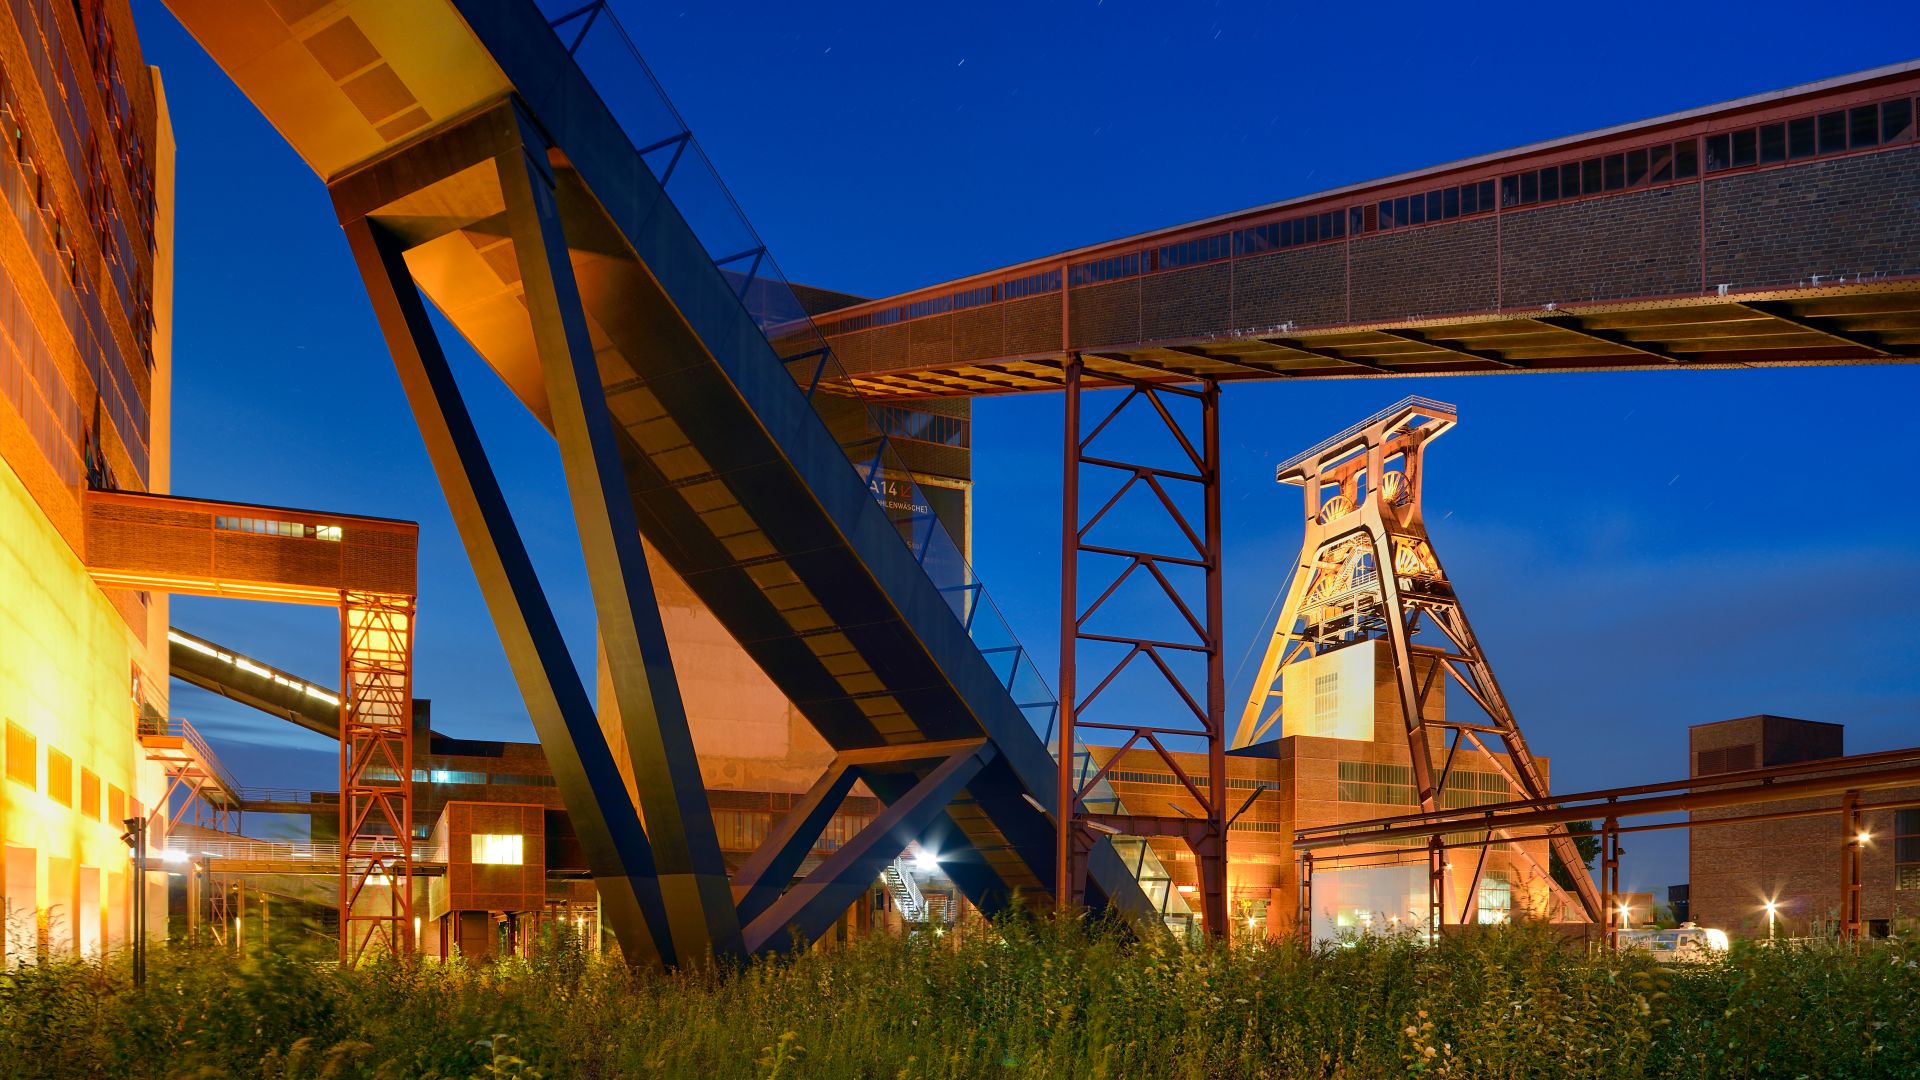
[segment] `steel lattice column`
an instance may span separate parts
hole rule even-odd
[[[341,598],[342,658],[342,705],[340,783],[340,946],[342,963],[355,963],[376,941],[398,955],[413,951],[412,861],[412,665],[415,598],[345,591]],[[369,896],[368,887],[386,890],[384,904],[377,891]]]
[[[1094,839],[1088,829],[1133,836],[1178,838],[1190,847],[1198,864],[1204,928],[1210,936],[1227,933],[1227,831],[1218,404],[1218,383],[1204,379],[1198,388],[1142,380],[1123,383],[1125,394],[1083,435],[1082,360],[1075,354],[1066,365],[1062,561],[1060,710],[1058,794],[1060,816],[1056,852],[1056,902],[1067,910],[1083,900],[1086,863]],[[1085,802],[1129,749],[1150,747],[1187,792],[1198,813],[1190,817],[1093,813]],[[1093,533],[1131,490],[1148,490],[1186,544],[1173,552],[1103,544]],[[1123,713],[1088,715],[1091,708],[1135,660],[1151,666],[1181,704],[1173,717],[1146,722]],[[1177,630],[1140,627],[1129,633],[1092,631],[1088,622],[1128,586],[1169,600],[1184,624]],[[1122,437],[1100,438],[1136,401],[1143,404],[1180,452],[1172,464],[1137,461],[1141,447]],[[1084,607],[1079,594],[1081,556],[1124,560],[1124,568]],[[1082,468],[1126,475],[1119,488],[1084,522],[1081,509]],[[1106,765],[1090,771],[1079,769],[1074,747],[1083,728],[1122,739]],[[1102,661],[1090,691],[1080,693],[1079,647],[1084,641],[1123,646],[1126,654],[1109,667]],[[1172,751],[1169,744],[1204,744],[1208,774],[1198,778]],[[1169,654],[1199,655],[1205,664],[1202,687],[1169,663]],[[1199,404],[1198,436],[1169,407],[1170,399]],[[1200,598],[1177,585],[1169,569],[1201,570]],[[1172,491],[1198,490],[1201,506],[1198,528]]]

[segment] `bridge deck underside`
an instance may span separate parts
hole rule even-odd
[[[1253,380],[1359,378],[1536,372],[1713,369],[1908,362],[1920,359],[1920,279],[1753,291],[1723,297],[1672,299],[1411,320],[1309,331],[1219,332],[1152,341],[1078,342],[1086,379]],[[973,396],[1060,390],[1067,352],[1057,344],[1038,352],[970,357],[956,345],[906,350],[856,340],[872,330],[829,338],[843,355],[863,359],[849,365],[852,388],[870,399]],[[907,323],[904,336],[952,333]]]

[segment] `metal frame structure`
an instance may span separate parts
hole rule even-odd
[[[1227,830],[1218,384],[1204,379],[1197,388],[1145,381],[1129,382],[1108,411],[1083,434],[1082,360],[1075,355],[1066,366],[1060,650],[1060,717],[1057,752],[1059,821],[1056,848],[1057,904],[1064,909],[1083,903],[1086,863],[1099,833],[1180,839],[1192,850],[1199,869],[1203,927],[1213,937],[1227,933]],[[1144,743],[1172,773],[1199,812],[1179,817],[1093,810],[1089,798],[1127,751]],[[1185,544],[1173,552],[1103,544],[1096,532],[1102,521],[1136,489],[1147,491]],[[1089,625],[1108,604],[1134,591],[1165,597],[1185,623],[1177,639],[1151,636],[1143,630],[1102,632]],[[1107,708],[1086,716],[1138,659],[1179,701],[1171,715],[1140,719],[1138,708],[1115,704],[1118,694],[1103,698]],[[1128,460],[1144,450],[1117,434],[1094,446],[1137,401],[1145,404],[1153,426],[1169,435],[1181,453],[1175,464]],[[1097,470],[1126,477],[1097,510],[1082,515],[1082,470]],[[1125,563],[1093,600],[1083,603],[1079,584],[1084,556]],[[1091,754],[1078,748],[1081,729],[1122,740],[1105,765],[1090,770]],[[1094,664],[1083,695],[1079,653],[1084,642],[1125,648],[1116,662]],[[1209,767],[1206,776],[1194,776],[1167,743],[1203,744]],[[1199,404],[1199,432],[1169,407],[1169,398]],[[1178,670],[1177,655],[1200,658],[1204,665],[1199,686],[1191,673]],[[1201,504],[1199,524],[1170,488],[1183,494],[1197,490]],[[1174,578],[1198,570],[1201,580],[1198,598]]]
[[[1422,810],[1436,811],[1463,741],[1479,751],[1515,790],[1536,799],[1548,796],[1546,784],[1430,540],[1424,522],[1422,497],[1426,447],[1458,423],[1453,406],[1411,396],[1278,465],[1275,479],[1304,489],[1303,550],[1232,743],[1236,750],[1276,737],[1283,707],[1282,674],[1290,664],[1360,641],[1383,641],[1391,658],[1415,785]],[[1605,910],[1571,838],[1562,830],[1549,841],[1575,880],[1582,909],[1597,922]],[[1441,671],[1486,715],[1483,723],[1429,717],[1430,696],[1445,686]],[[1436,768],[1434,736],[1450,737],[1444,760]],[[1429,852],[1430,875],[1445,875],[1445,860]],[[1427,627],[1440,637],[1439,644],[1418,644],[1415,636]],[[1483,859],[1466,887],[1470,898],[1477,892]],[[1436,905],[1435,926],[1446,914]]]
[[[343,667],[340,742],[340,944],[342,961],[354,964],[377,942],[395,954],[414,951],[412,784],[413,769],[412,666],[415,599],[343,590],[340,605]],[[375,892],[370,911],[362,902],[370,886],[385,889],[385,904]]]
[[[340,765],[340,960],[354,963],[377,941],[399,954],[412,951],[412,659],[418,525],[410,522],[131,492],[93,490],[85,503],[89,573],[103,587],[336,607],[341,629]],[[193,770],[207,771],[213,756],[182,722],[179,735],[148,736],[154,746],[177,745],[204,758]],[[370,885],[387,890],[385,912],[355,910]],[[239,792],[220,784],[238,808]],[[260,531],[238,526],[260,522]]]
[[[187,721],[156,716],[136,717],[136,734],[147,760],[161,765],[166,779],[165,792],[145,817],[149,828],[160,821],[165,829],[189,819],[195,825],[223,832],[238,831],[243,808],[236,785],[197,730]]]
[[[1857,940],[1862,930],[1860,911],[1861,813],[1920,807],[1920,799],[1900,798],[1870,804],[1862,800],[1866,793],[1920,786],[1920,746],[1641,785],[1532,798],[1448,811],[1428,811],[1297,830],[1294,845],[1299,860],[1302,910],[1311,910],[1313,876],[1319,868],[1393,857],[1382,851],[1328,851],[1334,849],[1425,842],[1431,860],[1444,860],[1446,851],[1484,849],[1501,838],[1537,839],[1564,834],[1569,823],[1599,821],[1602,928],[1602,939],[1610,948],[1618,945],[1613,900],[1620,895],[1620,837],[1628,833],[1734,825],[1836,815],[1842,828],[1837,892],[1840,936]],[[1836,797],[1839,804],[1624,826],[1624,818]],[[1484,833],[1486,840],[1448,842],[1446,835],[1466,831]],[[1441,883],[1430,874],[1430,906],[1438,912]],[[1444,928],[1437,918],[1429,927],[1437,935]],[[1303,919],[1302,940],[1311,939]]]

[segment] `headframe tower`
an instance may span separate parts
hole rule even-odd
[[[1312,711],[1308,703],[1286,701],[1286,669],[1343,647],[1375,641],[1387,650],[1410,754],[1413,785],[1422,813],[1440,809],[1460,744],[1466,743],[1526,798],[1545,798],[1548,788],[1429,538],[1421,507],[1424,456],[1429,444],[1458,423],[1454,406],[1411,396],[1278,465],[1276,481],[1303,488],[1305,536],[1281,611],[1230,747],[1235,750],[1300,732],[1300,718]],[[1592,921],[1601,922],[1599,895],[1571,838],[1563,827],[1556,827],[1549,844],[1574,878],[1581,906]],[[1434,716],[1428,700],[1451,679],[1483,715],[1470,720]]]

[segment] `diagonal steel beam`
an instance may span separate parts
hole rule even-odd
[[[1680,364],[1687,363],[1686,359],[1660,346],[1647,342],[1637,341],[1616,330],[1586,326],[1578,317],[1570,315],[1536,315],[1531,318],[1536,323],[1592,340],[1647,355],[1667,363]]]
[[[1888,345],[1875,333],[1848,330],[1823,324],[1810,317],[1796,314],[1785,301],[1748,300],[1739,302],[1740,306],[1811,333],[1817,334],[1842,343],[1866,349],[1878,355],[1894,358],[1910,358],[1920,355],[1920,350]]]
[[[1303,354],[1308,356],[1357,367],[1379,374],[1393,374],[1393,370],[1374,362],[1345,355],[1333,350],[1309,345],[1297,339],[1274,337],[1267,337],[1256,339],[1263,343]]]
[[[741,923],[749,924],[777,900],[840,807],[858,777],[844,759],[836,759],[737,871],[733,880]]]
[[[1451,343],[1446,339],[1411,328],[1393,329],[1372,328],[1368,332],[1399,340],[1420,344],[1436,350],[1453,353],[1457,355],[1510,369],[1522,369],[1529,366],[1522,362],[1509,359],[1498,353]]]
[[[542,139],[524,117],[519,117],[522,146],[496,158],[508,223],[590,583],[613,692],[612,708],[625,737],[660,884],[674,956],[685,961],[704,954],[737,955],[742,951],[739,923],[644,554],[616,428],[607,404]]]
[[[399,242],[375,222],[352,216],[342,223],[419,429],[544,751],[599,890],[604,916],[630,963],[672,959],[655,944],[665,943],[667,925],[649,844],[578,673],[445,356]]]
[[[994,744],[985,740],[953,753],[886,808],[872,822],[745,927],[745,939],[750,953],[781,952],[791,948],[796,940],[813,941],[876,881],[883,867],[945,815],[949,802],[998,754]]]

